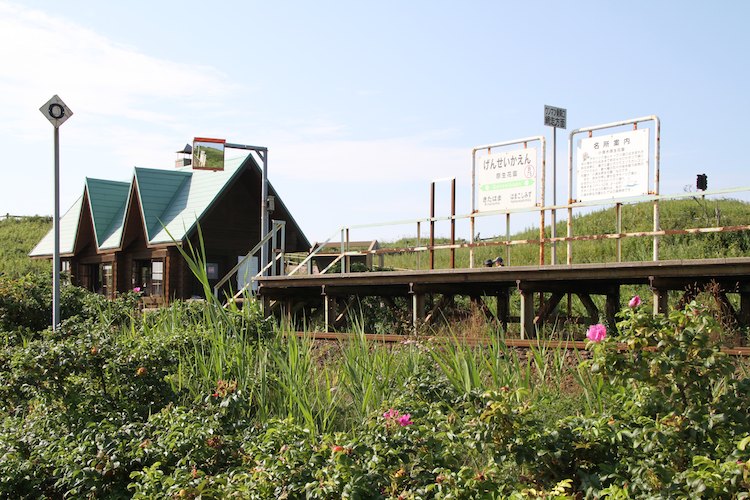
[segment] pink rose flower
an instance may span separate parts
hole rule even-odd
[[[606,327],[600,323],[595,325],[591,325],[588,330],[586,335],[588,339],[594,342],[599,342],[603,340],[606,336]]]
[[[140,293],[141,291],[141,287],[135,287],[131,290],[136,293]]]
[[[633,297],[629,301],[628,305],[631,309],[634,308],[638,307],[642,303],[641,298],[637,295]]]
[[[410,414],[408,413],[399,417],[397,421],[400,426],[403,426],[412,425],[413,423],[410,418]]]
[[[392,408],[391,408],[383,414],[383,416],[386,420],[397,419],[399,415],[399,411]]]

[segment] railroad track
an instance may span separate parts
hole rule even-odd
[[[521,339],[504,339],[505,346],[526,349],[534,347],[541,347],[555,349],[586,350],[587,341],[557,340]],[[387,334],[364,334],[365,338],[370,342],[393,344],[411,341],[446,342],[453,341],[453,337],[430,336],[416,337],[407,335]],[[345,341],[354,337],[356,333],[304,332],[296,332],[297,337],[308,337],[314,340],[329,341]],[[739,357],[750,357],[750,347],[727,347],[720,350],[726,354]],[[489,343],[490,339],[477,337],[459,337],[460,341],[472,346],[485,345]],[[623,344],[619,346],[620,350],[626,350],[626,346]]]

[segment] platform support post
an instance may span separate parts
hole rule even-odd
[[[325,303],[324,307],[325,313],[325,332],[333,332],[333,323],[336,317],[337,313],[337,302],[335,298],[330,296],[327,293],[325,296]]]
[[[662,289],[653,289],[653,315],[662,314],[666,314],[668,309],[668,290]]]
[[[419,327],[424,324],[425,316],[425,297],[424,293],[419,293],[415,292],[413,283],[410,283],[410,290],[409,292],[412,296],[412,315],[413,333],[418,335]]]
[[[509,320],[510,304],[509,306],[510,298],[510,294],[508,289],[505,289],[498,292],[496,296],[497,302],[497,306],[496,310],[497,314],[497,318],[500,324],[502,325],[503,331],[507,333],[507,329]]]
[[[619,287],[617,287],[606,294],[605,313],[610,331],[613,333],[617,332],[616,319],[616,315],[620,308],[620,296]]]
[[[526,291],[519,287],[521,298],[521,308],[520,323],[521,329],[520,334],[522,339],[535,337],[536,333],[534,322],[534,293],[530,291]]]

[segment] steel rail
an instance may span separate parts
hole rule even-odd
[[[491,343],[492,339],[488,337],[465,337],[435,336],[417,337],[409,335],[389,334],[363,334],[348,332],[293,332],[299,338],[308,338],[318,341],[350,341],[362,336],[370,343],[403,344],[408,345],[414,343],[440,344],[441,343],[458,342],[471,346],[485,346]],[[588,341],[562,340],[523,339],[500,339],[505,346],[523,349],[541,348],[563,349],[585,351]],[[750,357],[750,347],[723,347],[720,351],[728,355],[739,357]],[[624,343],[618,343],[618,351],[626,351],[629,347]]]

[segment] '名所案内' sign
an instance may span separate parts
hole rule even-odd
[[[577,153],[576,186],[577,200],[586,201],[637,196],[648,194],[649,148],[649,129],[642,129],[615,134],[581,139],[578,144]]]

